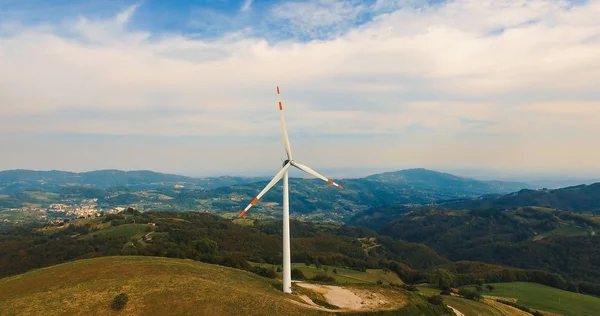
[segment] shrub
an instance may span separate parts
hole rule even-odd
[[[435,305],[443,305],[444,303],[442,296],[438,295],[434,295],[434,296],[429,297],[427,301],[432,304]]]
[[[295,268],[291,270],[291,278],[295,280],[304,280],[305,278],[305,277],[302,271],[296,268]]]
[[[474,291],[468,289],[464,289],[464,288],[459,290],[459,295],[471,300],[478,301],[482,299],[482,296],[480,292]]]
[[[404,284],[403,283],[402,288],[408,291],[415,292],[419,291],[417,287],[414,285]]]
[[[112,309],[116,310],[120,310],[124,308],[126,305],[128,301],[128,295],[124,293],[121,293],[114,298],[112,304]]]
[[[333,277],[323,274],[318,274],[312,278],[313,281],[324,282],[335,282],[335,280]]]
[[[250,268],[250,271],[258,275],[265,277],[274,279],[275,277],[276,279],[276,273],[273,269],[269,269],[261,267],[254,267]]]

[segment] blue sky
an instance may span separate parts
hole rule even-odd
[[[0,156],[0,169],[16,168],[86,170],[102,168],[143,169],[193,174],[261,174],[275,171],[283,154],[274,86],[281,85],[292,146],[299,160],[318,169],[349,168],[378,170],[417,167],[440,169],[483,169],[509,173],[536,172],[599,175],[600,89],[600,1],[498,0],[484,2],[473,0],[437,1],[403,0],[343,1],[333,0],[287,1],[59,1],[0,0],[0,133],[0,145],[7,154]]]

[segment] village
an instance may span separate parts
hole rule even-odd
[[[65,219],[96,217],[104,215],[121,213],[127,207],[116,207],[108,209],[103,209],[97,206],[97,198],[92,199],[85,199],[78,202],[72,201],[64,201],[57,203],[50,204],[47,208],[39,207],[28,207],[4,209],[0,218],[0,222],[9,223],[19,223],[28,220],[33,220],[47,222],[51,224],[59,224],[63,223]]]

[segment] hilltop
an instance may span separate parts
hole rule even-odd
[[[188,260],[152,257],[136,257],[122,256],[80,260],[33,271],[21,275],[0,279],[0,308],[8,315],[42,314],[47,315],[109,315],[114,313],[111,309],[111,303],[114,297],[121,293],[127,294],[129,300],[123,311],[129,315],[326,315],[325,308],[307,303],[308,296],[319,297],[318,293],[302,290],[306,295],[286,295],[281,292],[281,285],[279,281],[258,276],[245,271]],[[375,288],[371,289],[362,287],[362,291],[372,292],[380,300],[386,300],[386,307],[404,315],[443,315],[447,310],[429,304],[417,295],[395,289]],[[358,293],[350,287],[344,290]],[[330,308],[344,310],[329,304]]]

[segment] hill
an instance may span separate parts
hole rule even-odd
[[[398,183],[406,183],[407,186],[427,190],[448,192],[451,196],[467,196],[488,194],[486,192],[513,192],[515,189],[529,187],[527,183],[502,181],[483,181],[457,176],[447,173],[430,170],[422,168],[417,168],[376,174],[364,178],[365,180],[391,184]]]
[[[442,206],[455,209],[487,209],[492,208],[513,209],[517,207],[528,206],[535,206],[580,212],[594,212],[600,214],[600,182],[595,184],[573,186],[564,188],[548,190],[549,189],[541,189],[537,190],[525,189],[506,195],[489,195],[471,200],[454,201],[440,204]]]
[[[581,185],[551,190],[545,189],[534,190],[530,189],[524,189],[504,195],[496,194],[485,194],[477,198],[440,201],[435,202],[436,207],[457,210],[485,210],[494,209],[513,210],[528,206],[548,209],[563,210],[600,215],[600,182],[589,185]],[[395,203],[391,203],[387,205],[370,208],[356,213],[345,222],[348,224],[369,227],[373,229],[379,229],[390,221],[398,218],[408,212],[419,212],[431,209],[430,205],[424,205],[414,206]],[[453,177],[449,175],[445,177]]]
[[[574,280],[600,282],[600,238],[596,233],[600,228],[600,223],[587,216],[570,212],[551,209],[525,207],[509,211],[503,211],[495,209],[485,210],[451,210],[436,208],[419,210],[398,218],[382,227],[379,233],[398,239],[427,245],[452,261],[467,260],[499,264],[528,269],[539,269],[557,273]]]
[[[132,257],[122,256],[80,260],[33,271],[21,275],[0,279],[0,306],[5,315],[27,315],[31,314],[58,315],[108,315],[114,313],[110,306],[114,297],[121,293],[126,293],[129,299],[123,311],[130,315],[327,315],[317,307],[312,308],[298,295],[284,295],[280,290],[280,281],[262,277],[240,270],[187,260],[152,257]],[[395,306],[396,312],[408,315],[417,315],[415,311],[425,315],[439,315],[444,312],[414,295],[397,290],[380,288],[372,290],[382,299],[388,300],[388,306]]]

